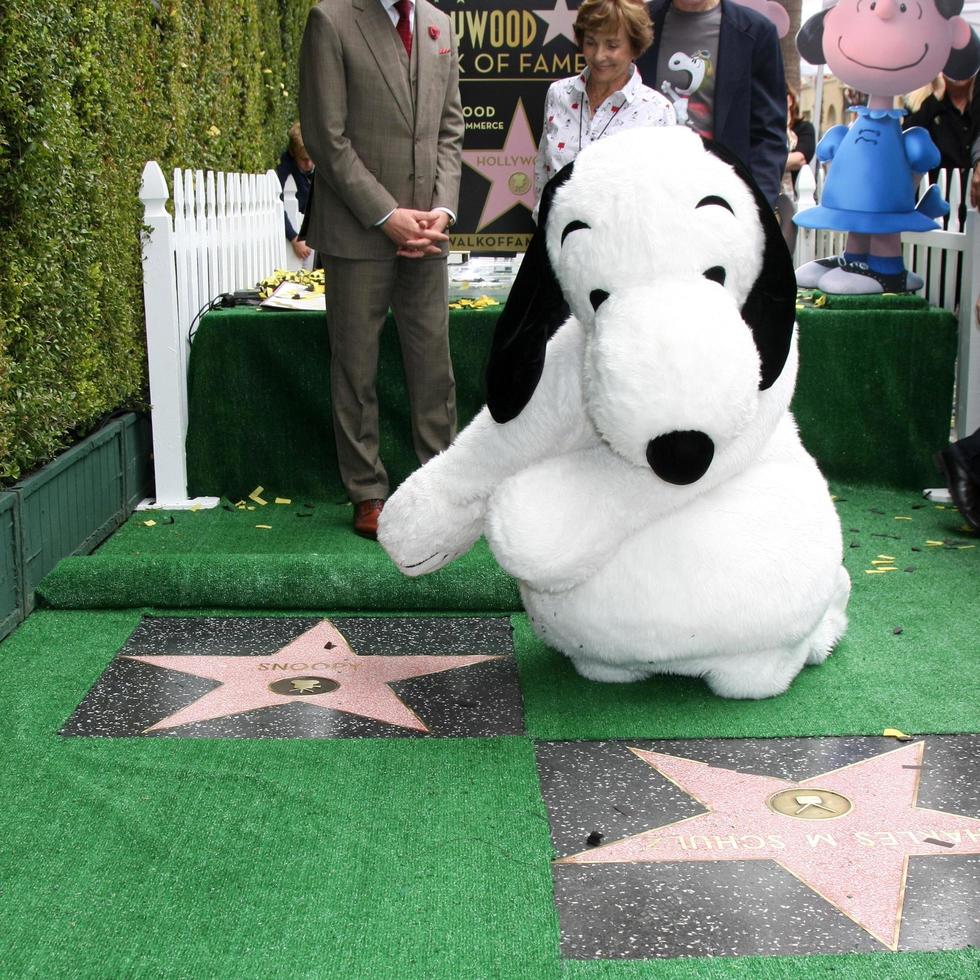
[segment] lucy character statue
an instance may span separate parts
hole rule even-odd
[[[935,185],[915,203],[915,176],[939,166],[940,154],[925,130],[917,127],[902,133],[901,120],[906,110],[892,109],[894,98],[924,85],[943,72],[956,79],[971,77],[980,66],[980,45],[971,27],[959,15],[963,0],[843,0],[807,20],[796,39],[802,57],[813,64],[826,64],[843,83],[869,94],[868,105],[851,109],[858,117],[850,128],[840,125],[830,129],[817,146],[816,155],[821,162],[830,162],[820,205],[797,214],[793,220],[801,227],[849,231],[843,256],[812,260],[797,270],[797,284],[837,295],[914,291],[922,287],[923,279],[905,269],[901,251],[900,232],[932,230],[949,209]]]
[[[796,289],[791,260],[773,212],[745,168],[726,151],[682,127],[630,129],[588,147],[546,186],[536,231],[496,330],[487,373],[488,404],[450,447],[408,478],[385,505],[378,539],[404,574],[423,575],[450,563],[484,534],[501,566],[519,581],[525,607],[540,638],[569,657],[580,674],[598,681],[632,681],[661,672],[703,677],[714,693],[733,698],[762,698],[783,692],[805,664],[823,662],[845,629],[850,582],[843,568],[840,525],[824,479],[800,442],[789,407],[798,368],[794,326]]]

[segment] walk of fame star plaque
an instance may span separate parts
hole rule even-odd
[[[244,617],[177,618],[161,617],[144,619],[61,730],[60,735],[116,737],[149,736],[224,738],[468,737],[523,734],[523,710],[508,618],[339,618],[331,619]]]
[[[537,742],[538,767],[557,857],[552,866],[564,958],[579,959],[798,954],[953,949],[980,944],[980,735],[929,736],[903,745],[877,737],[651,742]]]

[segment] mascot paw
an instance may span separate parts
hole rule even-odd
[[[712,692],[721,697],[736,699],[763,699],[782,694],[790,685],[805,664],[809,649],[808,644],[804,643],[793,649],[780,649],[720,658],[718,664],[705,672],[704,679]]]
[[[599,661],[580,658],[570,658],[577,673],[590,680],[606,683],[629,683],[646,679],[654,673],[651,669],[614,665]]]
[[[443,567],[470,549],[482,533],[483,501],[462,504],[437,493],[413,477],[406,481],[386,503],[379,520],[378,541],[404,575],[415,577],[433,572]],[[415,475],[424,473],[424,468]]]

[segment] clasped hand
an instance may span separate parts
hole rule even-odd
[[[435,210],[426,212],[405,208],[397,208],[382,225],[382,229],[397,246],[397,255],[410,258],[419,258],[429,255],[437,255],[441,253],[440,243],[449,241],[449,237],[444,233],[449,221],[449,216],[445,211]]]

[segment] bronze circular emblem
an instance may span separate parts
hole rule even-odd
[[[514,194],[520,196],[525,194],[530,190],[532,185],[529,175],[521,171],[511,173],[511,175],[508,179],[508,188]]]
[[[336,689],[340,686],[338,682],[329,678],[317,676],[301,676],[295,677],[283,678],[269,684],[269,689],[275,693],[285,696],[307,696],[328,693]]]
[[[770,809],[779,814],[805,820],[826,820],[842,816],[850,812],[853,806],[850,800],[837,792],[812,788],[794,788],[778,792],[768,799],[767,804]]]

